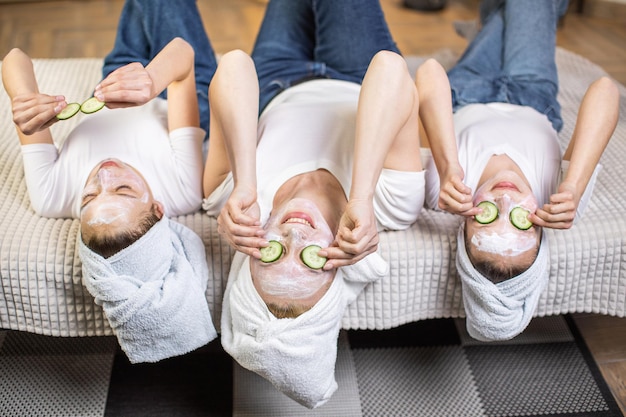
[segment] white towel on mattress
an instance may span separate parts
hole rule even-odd
[[[106,259],[91,250],[79,238],[79,254],[82,261],[83,283],[95,299],[96,304],[101,305],[121,347],[132,363],[145,362],[156,362],[163,359],[184,354],[202,346],[217,337],[205,296],[208,274],[204,243],[194,232],[164,216],[145,235],[128,247]]]
[[[464,236],[464,227],[460,226],[457,238],[458,247],[456,259],[456,265],[462,284],[463,299],[466,315],[466,327],[469,334],[474,338],[481,341],[497,341],[510,339],[518,335],[526,328],[533,316],[540,296],[549,281],[549,251],[544,232],[538,254],[532,265],[522,274],[497,284],[493,283],[474,268],[467,254]]]
[[[256,373],[270,381],[276,388],[299,403],[309,408],[319,407],[328,401],[337,388],[335,377],[335,366],[337,351],[337,340],[344,311],[368,283],[379,279],[388,273],[388,264],[376,253],[371,254],[355,265],[339,268],[333,282],[325,295],[309,310],[298,317],[278,319],[270,312],[254,287],[250,272],[249,257],[239,252],[234,255],[223,303],[221,330],[221,341],[224,348],[241,366]]]

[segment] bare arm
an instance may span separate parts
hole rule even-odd
[[[172,65],[168,60],[181,59],[181,67],[177,76],[167,87],[168,94],[167,98],[168,102],[168,127],[170,131],[174,130],[180,127],[200,127],[198,104],[198,100],[196,91],[194,58],[195,54],[191,45],[181,39],[176,38],[172,46],[175,50],[172,57],[159,55],[146,67],[149,72],[153,70],[152,66],[160,64],[161,60],[167,64],[164,65]],[[157,74],[152,78],[160,78]],[[155,62],[157,57],[160,62]]]
[[[268,245],[259,221],[260,214],[257,202],[256,155],[259,86],[253,60],[242,51],[236,50],[223,55],[209,89],[209,99],[211,103],[211,119],[209,148],[204,175],[204,196],[209,196],[232,169],[235,186],[232,194],[218,217],[219,231],[225,234],[230,244],[236,249],[260,259],[259,247]]]
[[[450,87],[446,72],[442,66],[434,59],[429,59],[418,68],[416,75],[416,83],[420,98],[420,118],[425,134],[430,145],[433,158],[439,174],[441,184],[440,188],[439,207],[452,213],[466,215],[475,215],[479,209],[473,208],[472,197],[472,190],[463,183],[464,173],[458,159],[458,152],[453,123]]]
[[[560,228],[569,228],[573,223],[578,205],[590,179],[616,127],[619,115],[619,92],[615,84],[608,77],[602,77],[591,84],[584,96],[580,107],[575,128],[567,149],[563,158],[570,161],[569,168],[565,178],[559,186],[558,191],[550,197],[550,202],[539,209],[530,218],[533,223],[543,227]]]
[[[327,255],[329,259],[326,269],[352,264],[376,250],[378,243],[378,233],[373,208],[374,191],[383,167],[403,171],[418,171],[422,170],[419,152],[418,119],[418,96],[404,60],[400,55],[387,51],[382,51],[374,56],[364,78],[358,103],[352,184],[347,206],[340,222],[334,245],[322,251],[322,255]]]
[[[400,55],[387,51],[382,51],[374,56],[364,78],[359,99],[356,126],[354,165],[350,198],[371,199],[383,167],[406,171],[418,171],[422,169],[419,154],[418,125],[418,97],[404,60]]]
[[[141,105],[146,103],[168,88],[168,104],[174,111],[169,112],[168,121],[170,130],[186,126],[199,126],[198,105],[195,91],[194,52],[192,47],[182,38],[174,38],[157,54],[145,68],[139,63],[135,62],[119,68],[110,74],[95,87],[94,95],[100,100],[106,102],[109,108],[117,108]]]
[[[52,96],[40,93],[34,72],[33,63],[29,56],[19,49],[14,47],[4,58],[2,64],[2,79],[4,87],[12,103],[13,118],[21,145],[40,143],[54,144],[52,138],[49,127],[57,121],[56,116],[67,104],[63,95]]]

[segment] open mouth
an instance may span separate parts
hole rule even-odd
[[[517,186],[511,182],[499,182],[501,183],[497,183],[492,189],[498,189],[513,190],[519,192],[519,190]]]
[[[299,212],[293,213],[288,213],[284,218],[282,222],[284,224],[301,224],[313,228],[315,228],[314,224],[311,218],[307,214]]]

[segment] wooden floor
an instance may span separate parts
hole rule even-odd
[[[29,1],[11,2],[0,0],[0,56],[4,56],[12,47],[20,47],[35,58],[102,57],[112,48],[117,21],[124,0]],[[425,55],[446,47],[452,54],[461,54],[467,42],[455,34],[452,23],[456,20],[467,20],[476,18],[478,0],[449,0],[448,5],[443,11],[435,13],[423,13],[403,8],[400,0],[381,0],[393,36],[404,55]],[[592,17],[585,14],[577,14],[573,6],[562,22],[557,38],[558,45],[581,55],[601,66],[618,81],[626,85],[626,25],[622,8],[612,19]],[[216,52],[221,53],[237,48],[250,52],[267,3],[262,0],[197,0],[206,28]],[[607,317],[589,314],[578,314],[575,318],[601,370],[626,415],[626,318]]]
[[[0,56],[4,56],[11,47],[20,47],[32,56],[39,58],[88,57],[103,57],[112,47],[118,17],[124,0],[26,1],[0,0]],[[403,8],[400,0],[382,0],[382,4],[393,35],[402,52],[406,55],[431,53],[442,48],[447,48],[456,54],[461,53],[466,45],[466,41],[455,34],[452,21],[474,19],[477,14],[478,0],[449,0],[448,5],[443,11],[435,13],[425,13]],[[618,81],[626,85],[626,22],[622,14],[616,20],[593,18],[577,14],[572,6],[558,34],[558,45],[586,57],[601,66]],[[250,52],[265,9],[265,0],[197,0],[207,31],[217,52],[224,52],[236,48]]]

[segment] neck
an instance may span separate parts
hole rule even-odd
[[[276,207],[289,200],[296,198],[306,198],[316,203],[333,232],[336,233],[338,228],[340,218],[345,208],[347,201],[344,191],[339,182],[330,172],[322,169],[301,174],[291,178],[284,183],[278,190],[273,201],[273,206]]]

